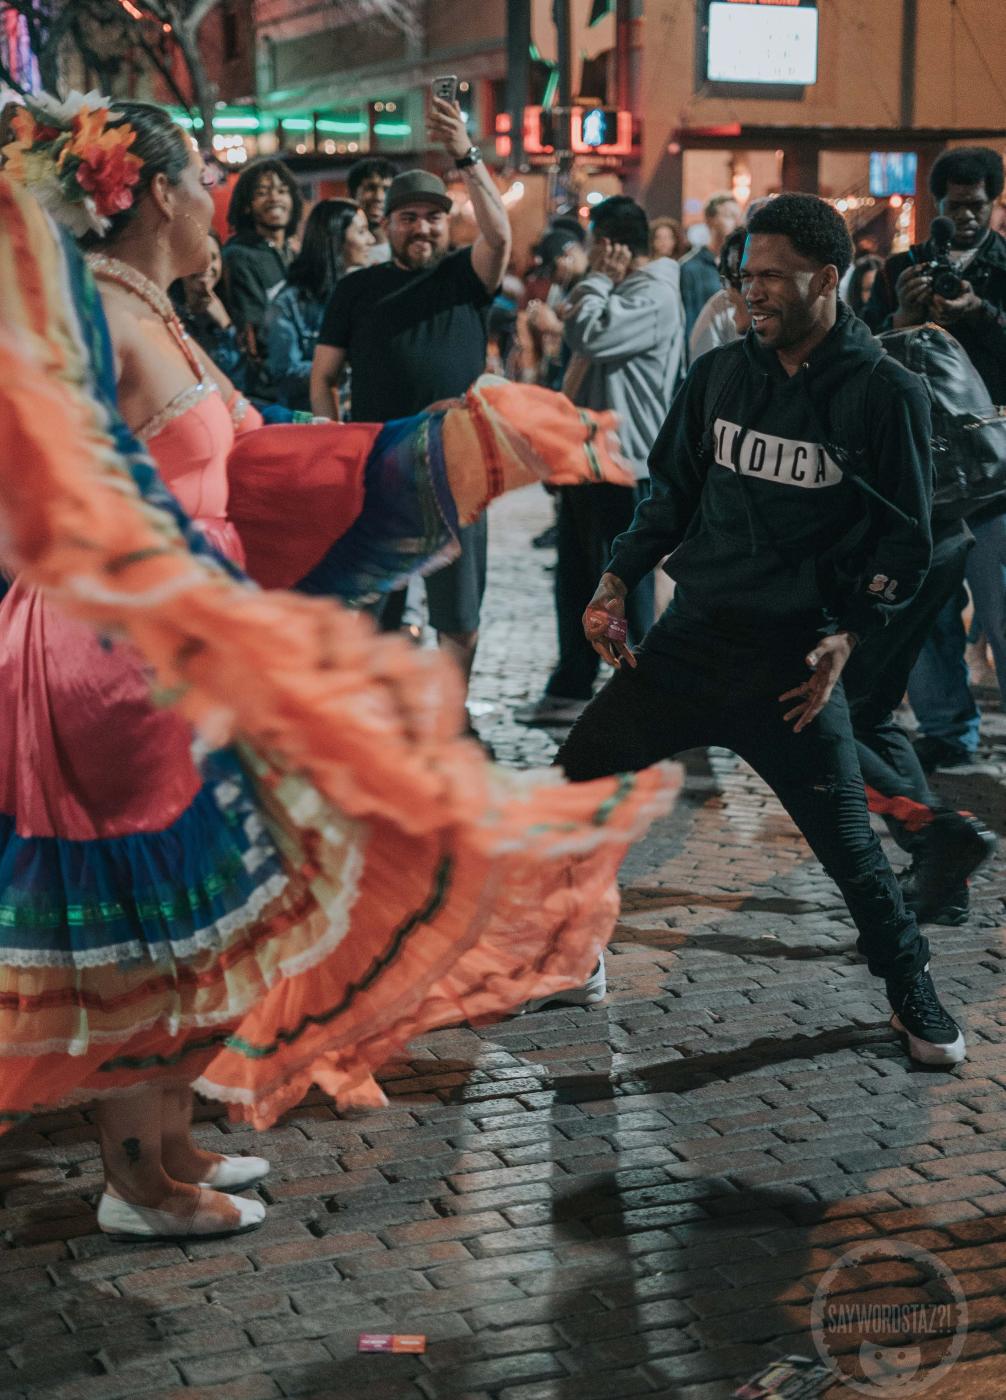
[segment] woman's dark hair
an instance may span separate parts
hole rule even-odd
[[[320,200],[312,209],[304,230],[300,251],[288,269],[286,282],[326,303],[336,283],[346,270],[342,252],[346,232],[361,207],[354,202],[338,198]]]
[[[228,208],[228,223],[238,233],[254,233],[255,227],[252,204],[257,184],[263,176],[273,174],[281,180],[290,194],[292,203],[291,216],[285,231],[288,237],[298,228],[303,212],[303,198],[292,173],[283,161],[273,158],[265,158],[252,162],[243,169],[234,186]]]
[[[616,195],[605,199],[594,208],[591,214],[591,226],[597,236],[609,238],[612,242],[625,245],[634,256],[646,256],[649,252],[649,226],[645,212],[640,205],[627,196]]]
[[[190,159],[191,149],[188,137],[164,109],[153,104],[114,100],[108,125],[112,128],[128,124],[136,134],[129,153],[140,158],[143,162],[138,183],[132,187],[133,201],[130,207],[111,216],[109,231],[102,235],[90,230],[77,241],[85,251],[113,243],[135,218],[139,206],[157,174],[164,174],[171,186],[179,183]]]
[[[879,273],[884,264],[884,260],[876,255],[868,254],[859,257],[855,261],[847,292],[847,302],[857,316],[861,316],[866,303],[862,291],[863,283],[866,275],[871,271]]]
[[[834,265],[841,277],[852,262],[852,243],[845,221],[832,205],[814,195],[799,193],[785,193],[774,198],[748,219],[748,236],[777,234],[788,237],[797,252],[823,266]]]
[[[732,231],[724,241],[718,258],[718,269],[721,277],[737,289],[740,285],[740,266],[747,237],[747,228],[740,226]]]
[[[949,184],[974,185],[983,183],[989,200],[996,200],[1004,189],[1004,165],[1002,157],[991,148],[975,146],[953,148],[942,153],[933,164],[930,174],[929,183],[931,192],[937,201],[944,199]]]

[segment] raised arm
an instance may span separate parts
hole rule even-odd
[[[670,284],[648,277],[630,277],[621,284],[600,264],[579,282],[570,295],[564,315],[564,337],[571,349],[596,361],[615,360],[650,351],[666,339],[668,325],[680,319],[680,304]]]
[[[479,235],[472,248],[472,267],[488,293],[494,294],[499,286],[510,259],[512,240],[509,219],[497,187],[480,156],[474,163],[458,165],[472,204]],[[450,158],[456,162],[463,162],[473,147],[458,106],[433,96],[429,128],[431,137],[441,142]]]

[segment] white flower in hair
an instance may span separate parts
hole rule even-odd
[[[113,115],[114,100],[95,90],[85,94],[72,90],[63,101],[47,93],[32,95],[31,104],[39,114],[43,114],[50,120],[52,125],[62,128],[69,128],[73,119],[84,107],[93,112],[100,109],[106,109]]]
[[[111,110],[112,100],[95,91],[84,94],[75,91],[62,101],[45,93],[29,98],[10,119],[15,139],[3,148],[5,174],[28,187],[43,208],[78,238],[88,233],[107,234],[114,216],[132,206],[143,161],[129,151],[136,134],[132,127],[118,119],[112,127],[109,123],[122,115]]]

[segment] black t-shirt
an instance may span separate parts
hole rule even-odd
[[[487,309],[493,299],[473,270],[469,248],[450,253],[432,268],[410,272],[390,263],[363,269],[339,281],[326,311],[318,343],[347,351],[353,374],[353,418],[359,422],[382,422],[415,414],[437,400],[463,395],[485,367],[487,344]]]

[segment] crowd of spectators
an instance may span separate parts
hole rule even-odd
[[[296,410],[351,417],[350,374],[356,360],[358,417],[408,414],[423,400],[463,390],[482,369],[565,393],[580,405],[619,411],[637,488],[557,496],[554,525],[534,542],[558,547],[555,584],[560,659],[543,695],[519,714],[524,723],[561,725],[574,719],[593,692],[597,657],[584,645],[579,619],[605,555],[648,488],[647,455],[689,366],[706,353],[744,337],[751,324],[740,273],[749,221],[767,201],[757,199],[744,208],[727,192],[708,199],[699,224],[687,230],[671,216],[649,219],[639,203],[620,195],[595,204],[586,223],[573,211],[556,215],[542,231],[524,265],[473,276],[470,250],[451,250],[451,198],[437,178],[414,170],[402,176],[386,158],[364,158],[347,171],[347,198],[320,198],[304,220],[304,200],[295,178],[280,159],[258,160],[234,184],[227,215],[233,234],[223,246],[213,233],[205,272],[172,289],[189,333],[250,397]],[[844,302],[875,331],[916,322],[923,311],[950,327],[969,351],[996,404],[1004,402],[1000,322],[1006,302],[1006,243],[990,224],[1003,184],[993,154],[980,149],[949,152],[934,170],[933,196],[976,244],[951,248],[950,261],[981,286],[965,309],[927,304],[916,266],[927,255],[925,245],[884,262],[872,237],[859,238],[839,291]],[[978,543],[968,555],[968,589],[949,601],[913,675],[913,695],[924,729],[925,762],[966,761],[977,745],[978,712],[967,686],[961,604],[981,597],[970,636],[987,636],[993,658],[1005,653],[1006,575],[1003,516],[996,511],[970,523]],[[433,604],[443,635],[462,639],[458,655],[469,669],[484,578],[484,538],[465,552],[465,599]],[[399,342],[382,317],[407,292],[418,322],[408,328],[404,367],[390,352]],[[641,634],[653,617],[651,580],[641,583],[630,606],[630,631]],[[388,286],[362,278],[356,296],[341,289],[350,275],[379,268]],[[382,626],[397,627],[411,614],[400,598],[385,609]],[[417,235],[410,210],[432,200]],[[448,132],[460,152],[462,133]]]

